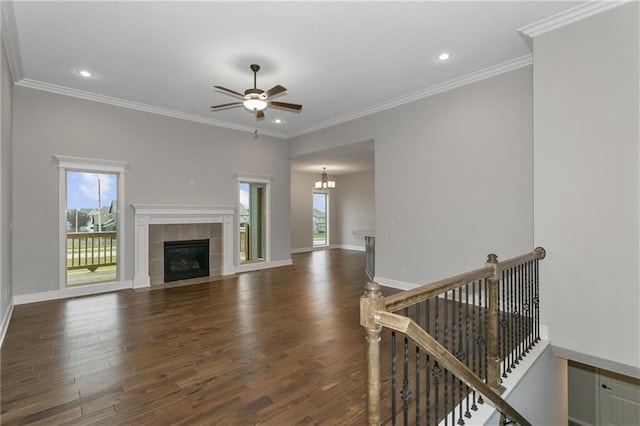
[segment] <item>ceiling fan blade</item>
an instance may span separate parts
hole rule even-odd
[[[264,114],[263,110],[256,110],[255,113],[256,119],[264,118],[265,115]]]
[[[285,92],[287,89],[280,85],[277,85],[267,91],[266,94],[267,98],[274,96],[281,93]]]
[[[244,95],[235,91],[226,88],[221,86],[214,86],[214,88],[215,88],[226,93],[230,95],[239,97],[244,98]]]
[[[272,102],[269,102],[272,106],[282,108],[291,109],[299,111],[302,109],[302,105],[298,104],[289,103],[274,101],[270,101]]]
[[[209,107],[212,109],[218,109],[225,108],[242,105],[244,103],[240,102],[234,102],[232,103],[222,104]]]

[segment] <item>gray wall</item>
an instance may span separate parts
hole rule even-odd
[[[555,356],[549,345],[545,350],[536,360],[532,366],[505,399],[533,425],[568,425],[567,392],[567,361]],[[497,410],[484,425],[499,425],[499,414]]]
[[[639,121],[640,107],[639,84],[640,44],[638,2],[633,2],[534,38],[535,240],[549,251],[541,274],[541,320],[548,325],[553,345],[565,349],[569,357],[584,363],[634,376],[640,376],[640,321],[639,178]],[[619,364],[602,363],[603,359]]]
[[[375,226],[375,196],[374,192],[375,184],[375,177],[373,172],[335,176],[336,188],[332,195],[333,202],[338,210],[334,214],[332,222],[332,244],[353,248],[357,247],[364,250],[365,245],[364,237],[357,237],[353,234],[353,230],[373,230]]]
[[[13,84],[3,45],[1,50],[0,87],[0,113],[1,117],[0,128],[0,257],[0,340],[2,337],[1,332],[3,325],[8,327],[8,319],[4,317],[9,313],[12,295],[12,270],[11,266],[12,252],[11,242],[12,238],[11,231],[12,209],[12,94]]]
[[[292,250],[310,250],[313,246],[312,230],[313,225],[312,196],[314,182],[319,179],[319,174],[314,174],[295,172],[291,172],[291,179],[291,246]]]
[[[14,89],[14,257],[13,262],[15,295],[22,295],[59,289],[58,276],[58,167],[51,157],[56,154],[127,161],[131,162],[126,174],[126,242],[126,279],[133,279],[133,235],[132,212],[128,205],[133,203],[154,204],[237,205],[235,173],[272,176],[271,261],[290,259],[290,166],[286,141],[265,136],[255,139],[252,134],[215,127],[20,87]],[[38,243],[37,262],[33,262],[34,241]]]
[[[290,142],[290,157],[370,139],[375,139],[375,187],[376,277],[382,283],[396,282],[412,284],[425,283],[483,265],[488,253],[494,252],[504,259],[533,249],[532,142],[532,67],[525,67],[399,107],[294,138]]]

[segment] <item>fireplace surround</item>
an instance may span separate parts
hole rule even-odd
[[[163,229],[163,239],[172,240],[199,238],[194,235],[199,232],[207,232],[202,225],[207,224],[218,224],[220,238],[215,238],[216,230],[210,231],[214,236],[212,240],[214,256],[216,250],[222,255],[217,263],[221,275],[229,275],[235,273],[234,261],[235,247],[234,223],[235,213],[235,207],[229,206],[160,205],[131,204],[134,211],[135,232],[134,239],[134,288],[148,287],[152,284],[161,283],[164,279],[158,280],[156,276],[163,275],[163,271],[156,275],[158,265],[150,261],[150,251],[157,249],[157,237],[158,229]],[[167,227],[157,227],[153,225],[170,225]],[[166,230],[174,235],[164,235]],[[154,277],[153,282],[149,272],[153,272]],[[183,237],[175,238],[176,232],[178,236],[182,233]],[[154,242],[150,243],[150,234]],[[216,265],[210,265],[210,269]]]

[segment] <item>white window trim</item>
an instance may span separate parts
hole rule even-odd
[[[133,287],[132,281],[124,281],[125,265],[125,210],[121,207],[126,205],[125,200],[125,170],[129,162],[68,156],[64,155],[53,155],[54,159],[58,162],[59,174],[59,246],[60,250],[59,265],[59,289],[61,297],[68,297],[116,290]],[[66,286],[66,204],[67,200],[66,185],[66,171],[101,172],[118,174],[117,203],[118,213],[118,262],[116,282],[91,284],[75,286],[71,288]]]
[[[236,190],[237,202],[235,218],[235,249],[234,260],[237,271],[247,271],[256,269],[254,265],[270,264],[271,260],[271,195],[271,185],[274,179],[272,176],[260,175],[245,173],[235,173],[234,176],[236,180]],[[266,228],[265,233],[265,252],[264,261],[241,264],[239,251],[240,243],[240,182],[249,183],[261,183],[265,184],[266,192],[266,207],[265,212],[266,216],[265,221]]]
[[[320,250],[330,248],[330,214],[330,195],[331,190],[327,189],[317,189],[313,188],[312,191],[311,204],[312,202],[312,212],[313,210],[313,196],[317,193],[326,195],[326,200],[325,210],[326,208],[325,217],[325,245],[321,246],[314,246],[312,241],[312,248]]]

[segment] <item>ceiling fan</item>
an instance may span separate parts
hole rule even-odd
[[[264,118],[264,110],[269,105],[274,107],[287,109],[291,110],[300,111],[303,105],[298,104],[288,103],[271,100],[272,97],[283,93],[287,90],[283,86],[277,85],[267,91],[257,88],[256,79],[257,72],[260,70],[260,66],[253,63],[250,67],[254,74],[254,87],[244,91],[244,94],[231,90],[221,86],[215,86],[213,87],[229,95],[243,99],[242,101],[211,106],[211,110],[219,110],[242,105],[249,110],[255,112],[256,119]]]

